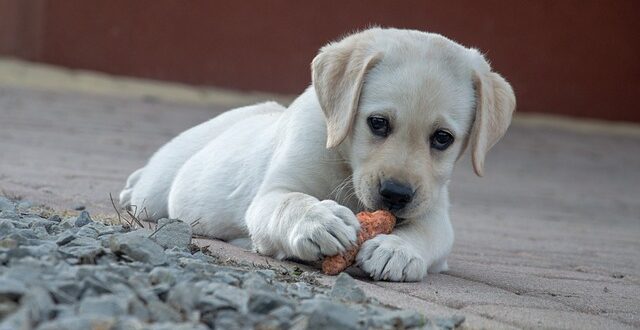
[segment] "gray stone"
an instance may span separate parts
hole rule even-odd
[[[100,241],[102,246],[107,249],[110,249],[111,240],[114,235],[115,234],[106,234],[98,237],[98,238]]]
[[[81,211],[81,212],[76,219],[74,225],[77,227],[81,227],[93,222],[88,212],[86,211]]]
[[[196,259],[194,259],[192,254],[188,251],[184,249],[173,247],[175,248],[170,248],[166,249],[165,254],[168,256],[175,258],[185,257],[195,261],[202,262],[202,260]],[[149,236],[151,233],[150,231]]]
[[[126,234],[112,236],[110,240],[110,247],[113,252],[124,255],[133,260],[152,264],[156,266],[165,264],[168,262],[161,246],[152,240],[134,231]]]
[[[166,249],[176,247],[183,249],[187,249],[192,240],[192,229],[190,225],[180,220],[163,218],[159,220],[158,219],[157,228],[150,236],[153,240]]]
[[[428,324],[428,320],[422,315],[416,312],[407,310],[396,310],[394,311],[386,311],[378,315],[371,317],[369,321],[368,327],[377,328],[388,328],[401,329],[423,327]]]
[[[48,220],[53,222],[60,223],[62,220],[59,215],[52,215]]]
[[[127,314],[128,312],[128,299],[125,297],[107,294],[96,297],[89,297],[85,298],[80,302],[78,310],[79,314],[84,315],[97,315],[111,317],[115,317]]]
[[[183,222],[165,219],[160,221],[157,233],[144,229],[124,233],[121,226],[109,226],[89,220],[82,220],[83,214],[61,220],[44,219],[26,210],[20,210],[22,218],[0,222],[0,229],[4,228],[7,236],[0,239],[0,328],[79,329],[101,327],[116,329],[188,329],[213,327],[238,329],[329,328],[341,329],[364,328],[413,328],[428,325],[435,327],[436,323],[426,323],[422,315],[414,312],[393,310],[368,300],[352,278],[345,274],[339,276],[331,290],[303,282],[289,283],[280,279],[275,271],[268,269],[256,269],[249,264],[226,265],[215,258],[200,252],[191,254],[187,248],[191,237],[184,235],[190,227]],[[454,319],[441,319],[437,325],[448,329],[461,322]],[[183,239],[170,238],[181,227]]]
[[[164,323],[154,324],[150,324],[147,329],[152,330],[209,330],[209,328],[202,324],[197,322],[179,323],[166,322]],[[232,328],[220,328],[223,329],[234,329]]]
[[[32,229],[32,230],[35,235],[40,239],[49,239],[50,237],[50,236],[45,226],[38,226]]]
[[[247,292],[236,287],[221,283],[211,283],[204,286],[200,292],[197,302],[198,309],[209,310],[233,309],[241,313],[246,313],[248,309],[249,296]]]
[[[99,237],[105,235],[109,234],[113,234],[117,232],[119,232],[119,228],[118,228],[114,226],[109,226],[99,222],[93,222],[89,224],[85,226],[85,227],[93,229],[97,231]]]
[[[21,282],[14,279],[4,277],[0,277],[0,301],[5,299],[17,301],[21,297],[27,292],[27,287]]]
[[[206,263],[214,263],[218,260],[214,258],[208,255],[207,255],[200,251],[198,251],[194,253],[193,252],[192,257],[202,261]]]
[[[167,267],[155,267],[149,274],[149,279],[151,284],[155,284],[164,283],[171,285],[175,284],[176,280],[175,274],[175,270],[171,268]]]
[[[58,301],[62,303],[72,303],[76,302],[80,295],[82,291],[82,287],[77,281],[73,280],[59,280],[48,284],[49,289],[54,298]]]
[[[53,312],[55,316],[55,318],[64,318],[74,316],[76,315],[75,309],[73,305],[67,304],[58,304],[54,306]]]
[[[213,322],[209,321],[206,314],[205,316],[204,314],[203,321],[211,326],[216,329],[254,329],[253,325],[250,318],[244,315],[242,315],[234,311],[224,310],[217,313]]]
[[[21,306],[13,313],[9,315],[5,318],[1,320],[0,325],[0,330],[6,330],[27,329],[31,328],[28,311],[25,306]]]
[[[61,253],[67,256],[78,258],[80,263],[94,264],[97,257],[105,253],[104,249],[97,240],[86,237],[77,237],[65,245],[59,247],[58,250]]]
[[[248,289],[260,290],[269,291],[273,291],[273,287],[268,283],[262,275],[260,275],[255,272],[248,272],[244,277],[242,287]]]
[[[311,299],[304,301],[301,308],[308,317],[302,322],[306,322],[306,326],[303,327],[310,330],[333,329],[357,329],[361,328],[358,315],[352,311],[351,311],[349,307],[343,304],[320,299]]]
[[[139,320],[135,317],[129,316],[124,316],[126,317],[121,317],[117,319],[115,323],[110,330],[141,330],[148,329],[148,325],[145,323]]]
[[[288,305],[284,305],[270,311],[269,314],[270,315],[276,318],[282,322],[290,322],[293,317],[295,313],[294,309]]]
[[[86,225],[82,227],[77,231],[76,235],[82,237],[86,237],[94,239],[97,239],[99,234],[97,230],[93,228],[88,225]]]
[[[76,218],[74,217],[67,217],[62,219],[60,223],[55,228],[54,232],[59,233],[72,228],[76,229],[75,222]]]
[[[0,219],[0,238],[5,237],[14,231],[15,227],[12,222],[8,219]]]
[[[7,198],[0,196],[0,211],[9,210],[14,211],[15,209],[15,204]]]
[[[259,291],[255,291],[250,293],[249,302],[248,301],[249,310],[253,313],[265,314],[269,313],[274,310],[283,306],[292,306],[295,304],[291,300],[275,294],[273,292]]]
[[[70,330],[93,329],[111,329],[116,323],[116,318],[97,315],[80,315],[78,316],[70,316],[59,318],[42,324],[35,330]]]
[[[11,301],[0,301],[0,320],[4,319],[9,315],[13,313],[17,310],[19,306],[17,302]]]
[[[11,250],[7,252],[7,258],[23,258],[29,256],[36,258],[39,258],[54,253],[56,249],[56,244],[49,241],[44,241],[39,245],[34,244],[30,246],[25,245]]]
[[[276,272],[270,269],[259,269],[261,270],[256,270],[255,273],[260,275],[268,281],[274,280],[276,276]]]
[[[31,251],[30,251],[24,247],[20,247],[9,250],[6,254],[7,259],[12,260],[24,258],[28,256],[32,256],[32,255]]]
[[[434,322],[437,326],[439,329],[448,330],[454,329],[458,327],[465,321],[465,317],[461,315],[453,315],[452,317],[446,318],[438,318],[434,320]]]
[[[104,283],[100,280],[94,277],[90,276],[86,276],[82,278],[81,283],[82,288],[81,295],[79,299],[84,299],[87,297],[91,297],[100,295],[105,294],[112,293],[111,285]]]
[[[43,228],[49,233],[54,225],[57,225],[57,223],[53,221],[46,220],[39,217],[32,217],[28,218],[23,218],[23,221],[25,221],[29,222],[29,227],[33,229],[41,227]]]
[[[39,238],[33,230],[29,229],[15,229],[13,233],[11,233],[6,237],[16,237],[18,236],[22,238],[21,243],[28,244],[30,239],[39,239]]]
[[[0,248],[7,249],[12,249],[17,247],[18,246],[18,242],[14,239],[8,238],[2,238],[4,239],[0,239]]]
[[[218,271],[209,278],[213,281],[224,283],[235,286],[239,286],[240,282],[238,278],[234,276],[230,273],[225,271]]]
[[[150,290],[152,291],[155,296],[165,299],[170,291],[172,287],[168,284],[166,283],[163,283],[152,286]]]
[[[22,229],[26,229],[29,228],[29,223],[25,222],[24,223],[21,219],[17,219],[15,220],[11,220],[12,225],[16,228]]]
[[[19,201],[17,205],[17,208],[23,209],[27,209],[31,207],[32,205],[33,204],[29,201],[24,200],[20,201]]]
[[[187,282],[179,282],[172,288],[168,294],[166,302],[172,307],[177,310],[187,313],[191,312],[195,307],[198,297],[198,295],[206,284],[203,280],[202,282],[193,283]]]
[[[348,274],[343,272],[339,274],[329,294],[331,297],[353,302],[363,302],[366,300],[366,296],[363,290],[359,287],[354,279]]]
[[[160,301],[153,300],[148,302],[148,309],[150,313],[150,319],[155,322],[178,322],[182,320],[182,316],[178,311],[170,307],[166,304]]]
[[[293,283],[288,286],[288,293],[301,299],[308,299],[312,297],[313,297],[313,292],[311,286],[304,282],[295,282],[297,283]]]
[[[151,319],[151,315],[150,311],[145,304],[141,300],[134,296],[130,296],[128,303],[129,314],[133,316],[142,321],[147,322]]]
[[[14,211],[16,210],[9,209],[5,209],[1,211],[0,212],[0,219],[19,220],[20,218],[20,217],[17,212]]]
[[[41,287],[32,287],[20,302],[27,310],[27,316],[31,324],[39,324],[42,322],[48,321],[53,315],[53,311],[55,305],[53,300],[47,291]]]
[[[75,233],[71,230],[66,230],[66,231],[59,235],[57,241],[56,239],[56,244],[60,245],[61,246],[66,244],[74,240],[76,237]]]

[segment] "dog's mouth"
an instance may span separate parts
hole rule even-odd
[[[396,226],[398,226],[404,224],[406,222],[406,218],[398,217],[396,215]]]
[[[406,222],[408,218],[402,217],[398,214],[400,210],[389,209],[388,207],[380,207],[382,208],[378,208],[389,212],[393,214],[396,218],[396,226],[397,226]],[[373,209],[367,209],[367,211],[371,212],[376,211]]]

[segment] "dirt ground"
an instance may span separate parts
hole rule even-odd
[[[505,137],[487,157],[485,178],[475,178],[467,157],[460,161],[451,185],[453,223],[456,233],[456,242],[449,261],[450,271],[430,276],[423,283],[360,282],[368,294],[398,306],[416,309],[428,315],[462,314],[468,318],[464,326],[471,328],[640,328],[640,129],[631,125],[612,125],[568,122],[560,119],[531,120],[518,118]],[[59,70],[52,79],[51,74],[33,78],[33,65],[0,61],[0,192],[63,209],[85,206],[93,214],[114,215],[108,193],[116,197],[129,173],[141,166],[156,149],[178,133],[227,109],[255,101],[256,97],[222,93],[203,101],[196,96],[206,92],[194,90],[195,99],[172,97],[170,91],[188,91],[190,87],[180,86],[145,90],[137,94],[116,78],[97,76],[87,80],[87,75]],[[217,241],[203,241],[220,252],[234,258],[264,262],[264,258]]]

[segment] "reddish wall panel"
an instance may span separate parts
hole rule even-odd
[[[74,0],[58,1],[44,0],[46,4],[37,59],[49,63],[103,71],[111,73],[251,90],[298,93],[310,82],[309,64],[319,47],[342,34],[374,24],[417,29],[441,33],[468,46],[478,47],[487,54],[496,70],[506,76],[516,90],[519,111],[532,111],[640,122],[640,16],[640,1],[554,0],[525,1],[473,0],[449,1],[305,1],[283,0],[260,1],[96,0],[92,1]]]

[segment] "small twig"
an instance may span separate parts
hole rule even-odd
[[[118,209],[115,204],[114,200],[111,193],[109,193],[109,198],[110,196],[111,203],[116,213],[117,213],[118,219],[119,224],[123,225],[122,221],[122,218],[120,213]]]
[[[137,205],[133,205],[131,206],[133,207],[135,206],[135,209],[132,214],[130,210],[126,210],[128,214],[131,218],[140,228],[144,228],[144,226],[137,217],[136,215],[137,209]]]
[[[196,227],[195,226],[199,224],[201,219],[202,218],[199,218],[197,219],[193,222],[191,224],[192,229]]]
[[[168,222],[158,227],[157,228],[157,229],[148,236],[150,238],[155,234],[161,229],[165,226],[171,223],[172,222]]]
[[[149,217],[146,206],[143,208],[143,210],[145,214],[145,219],[147,219],[148,221]]]

